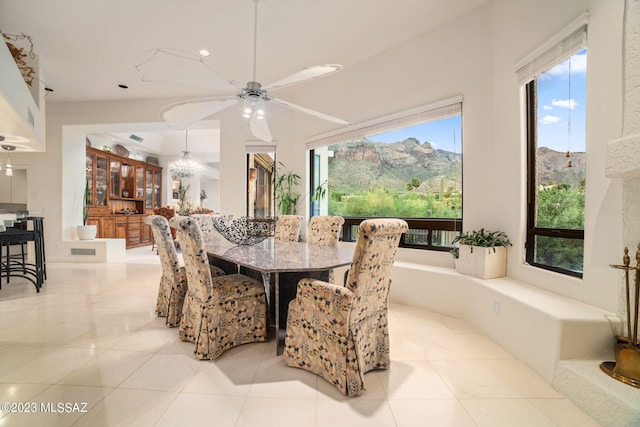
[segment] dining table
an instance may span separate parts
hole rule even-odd
[[[354,248],[320,246],[299,242],[290,242],[277,240],[271,237],[259,243],[251,245],[235,245],[220,236],[205,243],[210,264],[222,268],[227,274],[240,273],[262,280],[265,287],[270,314],[270,320],[275,327],[276,347],[276,354],[283,354],[288,304],[295,297],[297,282],[303,278],[311,278],[329,281],[331,270],[351,264]]]

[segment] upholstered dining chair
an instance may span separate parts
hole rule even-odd
[[[157,247],[161,262],[162,272],[159,288],[156,307],[156,314],[160,317],[166,317],[166,324],[170,327],[177,327],[180,322],[183,304],[187,288],[186,274],[184,267],[180,265],[179,259],[175,245],[174,240],[171,235],[169,223],[164,216],[156,215],[151,215],[144,220],[151,228]],[[210,268],[212,276],[217,277],[225,274],[223,270],[212,265]]]
[[[344,218],[340,216],[315,216],[310,219],[307,243],[315,245],[336,247],[338,245],[341,229],[344,222]]]
[[[210,273],[207,255],[199,226],[192,217],[174,217],[170,223],[176,228],[181,244],[185,265],[187,280],[187,290],[179,330],[179,336],[182,340],[194,342],[196,359],[214,359],[230,348],[250,342],[266,341],[267,333],[267,311],[266,298],[263,283],[242,274],[232,274],[213,278]]]
[[[166,322],[167,326],[172,327],[178,326],[182,311],[182,306],[187,287],[185,269],[179,265],[179,259],[170,230],[168,221],[165,216],[156,215],[152,215],[145,218],[145,223],[149,225],[152,231],[154,239],[156,243],[162,269],[162,274],[159,287],[156,308],[156,314],[161,317],[167,317]]]
[[[344,223],[344,218],[340,216],[315,216],[310,219],[309,226],[309,231],[306,243],[314,245],[335,247],[338,246],[341,228]],[[335,283],[335,274],[333,268],[329,272],[328,283]]]
[[[298,241],[303,221],[303,217],[298,215],[282,215],[277,218],[274,234],[274,240],[297,242]]]
[[[356,396],[365,390],[364,374],[373,369],[386,369],[389,365],[389,341],[387,317],[391,272],[401,234],[408,230],[407,222],[399,219],[370,219],[360,223],[357,241],[345,288],[315,279],[303,279],[298,282],[296,298],[289,304],[283,360],[287,366],[301,368],[321,376],[334,385],[345,395]]]
[[[165,217],[168,221],[175,216],[175,211],[173,208],[167,207],[158,207],[160,208],[155,208],[153,211],[154,215],[159,215]],[[176,233],[175,228],[171,227],[170,226],[170,230],[172,238],[175,242],[176,237]]]
[[[213,221],[214,217],[219,215],[209,214],[192,214],[191,217],[197,222],[200,229],[203,240],[205,244],[213,240],[218,233],[214,226]]]

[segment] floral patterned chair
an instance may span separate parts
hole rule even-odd
[[[184,298],[187,288],[185,269],[179,265],[179,258],[174,244],[174,240],[171,235],[168,221],[164,216],[156,215],[147,216],[145,221],[151,228],[161,262],[162,270],[162,276],[160,281],[156,309],[156,314],[161,317],[167,317],[166,324],[170,327],[174,327],[178,325],[181,317]]]
[[[309,232],[307,240],[307,244],[335,247],[338,245],[341,229],[344,222],[344,218],[340,216],[313,216],[309,223]],[[334,271],[332,268],[329,272],[329,283],[335,283]]]
[[[176,229],[182,245],[188,287],[179,328],[179,336],[182,340],[196,343],[194,353],[198,359],[215,359],[226,350],[242,344],[267,340],[267,313],[266,298],[263,283],[241,274],[233,274],[212,278],[207,255],[199,226],[192,217],[176,217],[170,222]]]
[[[210,242],[215,239],[216,234],[219,234],[213,225],[213,221],[214,217],[219,215],[209,214],[192,214],[191,216],[199,225],[203,240],[205,244]]]
[[[168,207],[163,207],[155,208],[153,211],[154,215],[159,215],[165,217],[168,221],[175,216],[175,211],[174,209],[167,206]],[[175,241],[176,239],[176,232],[175,228],[171,227],[170,226],[171,235],[173,240]]]
[[[289,304],[283,360],[287,366],[301,368],[321,376],[334,385],[345,395],[356,396],[365,390],[364,374],[373,369],[386,369],[389,365],[389,342],[387,317],[391,272],[401,234],[408,230],[407,222],[399,219],[373,219],[363,221],[359,227],[359,233],[347,282],[344,287],[313,279],[303,279],[298,283],[296,298]]]
[[[298,215],[283,215],[278,217],[275,227],[274,238],[276,240],[297,242],[299,239],[300,232],[303,221],[303,217]]]
[[[344,218],[340,216],[313,216],[309,223],[309,231],[307,243],[315,245],[336,247],[338,245],[341,228],[344,223]]]

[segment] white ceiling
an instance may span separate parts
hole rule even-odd
[[[241,87],[253,77],[253,46],[254,0],[18,0],[0,0],[0,31],[13,34],[23,33],[32,37],[35,51],[39,56],[47,87],[55,90],[47,96],[47,102],[118,100],[219,95],[220,91],[206,83],[206,75],[192,78],[199,85],[188,85],[171,82],[142,82],[136,69],[151,49],[162,48],[179,49],[196,55],[201,48],[211,51],[205,63],[223,77]],[[307,66],[330,63],[342,64],[346,68],[414,37],[488,1],[483,0],[260,0],[257,33],[256,77],[258,81],[267,84],[287,76]],[[165,71],[176,81],[190,70],[183,65]],[[142,133],[145,129],[128,129],[116,138],[131,132]],[[161,137],[145,133],[145,139],[156,140]],[[287,91],[293,93],[306,85],[301,84]],[[129,89],[120,89],[117,84],[127,84]],[[175,152],[175,144],[165,145]],[[194,152],[199,151],[194,140]]]

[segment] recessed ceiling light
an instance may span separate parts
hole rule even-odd
[[[199,52],[200,55],[204,57],[208,57],[210,54],[210,52],[209,51],[205,49],[201,49]]]
[[[124,84],[119,84],[118,87],[124,89],[128,89],[128,86]]]

